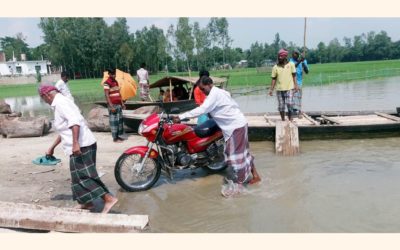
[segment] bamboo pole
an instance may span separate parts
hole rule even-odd
[[[307,56],[306,55],[306,33],[307,23],[307,19],[305,16],[304,21],[304,30],[303,45],[303,57]]]
[[[191,78],[191,71],[192,70],[188,69],[189,75],[189,84],[191,87],[190,93],[189,96],[189,100],[191,100],[192,93],[194,89],[195,85],[193,83],[192,85]]]
[[[172,85],[171,78],[169,78],[169,82],[170,96],[170,101],[172,102],[173,101],[172,90]]]

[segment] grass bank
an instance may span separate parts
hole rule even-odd
[[[383,61],[374,61],[358,62],[342,63],[314,64],[310,65],[310,73],[304,77],[304,84],[309,85],[320,85],[341,82],[372,79],[395,76],[400,76],[400,60],[387,60]],[[246,68],[240,69],[214,71],[210,71],[211,75],[229,77],[229,88],[239,88],[257,86],[269,86],[271,81],[270,74],[270,69],[266,68]],[[71,91],[78,99],[90,102],[103,99],[103,92],[100,85],[101,79],[97,79],[70,80],[70,87]],[[23,96],[31,96],[37,94],[37,84],[22,84],[20,85],[0,85],[0,98]],[[153,82],[165,76],[165,73],[150,75],[150,81]],[[188,72],[180,72],[172,75],[188,76]],[[153,90],[151,95],[157,96],[158,90]],[[199,72],[192,72],[191,76],[197,76]]]

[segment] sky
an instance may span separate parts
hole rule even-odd
[[[316,48],[317,44],[322,41],[327,44],[336,37],[343,45],[343,38],[346,37],[352,38],[356,35],[360,35],[372,31],[379,32],[383,30],[387,32],[392,41],[396,41],[400,40],[400,18],[367,18],[363,17],[345,18],[320,18],[313,17],[307,18],[306,41],[307,48]],[[244,49],[248,49],[252,43],[257,41],[261,43],[272,43],[276,33],[279,33],[281,39],[288,43],[292,40],[298,47],[303,47],[304,31],[304,18],[274,18],[276,17],[265,18],[247,17],[239,18],[227,17],[229,25],[229,34],[233,40],[232,47],[240,47]],[[16,17],[12,18],[0,17],[0,37],[10,36],[14,37],[17,33],[21,32],[26,37],[26,41],[29,47],[35,47],[43,43],[43,34],[38,25],[40,21],[38,17],[32,18],[24,18]],[[128,25],[131,33],[141,29],[146,26],[154,25],[165,30],[172,24],[177,25],[177,18],[168,17],[162,18],[127,18]],[[200,18],[190,17],[190,23],[199,22],[201,28],[203,28],[209,23],[209,18],[203,17]],[[111,25],[115,18],[107,17],[106,22]]]

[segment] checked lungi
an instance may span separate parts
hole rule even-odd
[[[289,90],[285,91],[276,91],[278,102],[278,111],[280,112],[284,112],[285,110],[285,105],[287,106],[288,110],[288,112],[292,112],[293,108],[293,97],[294,91],[292,90]]]
[[[225,162],[228,166],[227,170],[228,174],[227,179],[229,179],[236,183],[242,184],[250,180],[251,174],[251,169],[254,168],[254,157],[250,154],[249,150],[248,133],[248,129],[247,125],[240,128],[235,129],[232,134],[230,138],[226,141],[224,153],[225,157]]]
[[[296,110],[297,110],[301,111],[302,109],[302,89],[299,85],[299,90],[295,92],[294,91],[293,100],[293,109]]]
[[[116,140],[121,137],[124,133],[123,120],[122,107],[123,106],[114,104],[115,112],[111,112],[113,111],[109,110],[109,117],[110,127],[113,139]]]
[[[142,101],[148,101],[149,95],[149,85],[146,81],[146,83],[139,83],[140,89],[140,97]]]
[[[81,147],[82,154],[78,156],[72,155],[70,157],[70,168],[72,187],[73,200],[75,200],[80,204],[86,204],[92,201],[101,197],[110,192],[105,185],[101,180],[98,175],[96,168],[96,153],[97,147],[96,143],[86,147]]]

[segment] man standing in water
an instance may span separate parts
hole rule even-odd
[[[199,107],[173,118],[177,124],[181,119],[198,117],[203,114],[210,113],[217,124],[222,130],[225,142],[225,162],[228,166],[228,177],[226,178],[229,185],[229,189],[221,189],[222,196],[228,197],[240,193],[244,184],[249,183],[251,184],[259,182],[261,179],[255,168],[254,161],[254,157],[250,154],[249,147],[247,122],[237,103],[234,101],[228,92],[217,87],[213,86],[213,82],[211,78],[207,76],[203,76],[200,80],[198,87],[207,97]]]
[[[309,71],[307,61],[304,57],[300,57],[300,53],[297,50],[292,53],[292,57],[290,60],[290,62],[294,63],[296,68],[296,79],[299,90],[298,91],[294,93],[293,102],[294,103],[293,110],[294,114],[296,114],[297,113],[299,118],[302,118],[302,88],[303,70],[307,75]]]
[[[119,85],[115,78],[116,74],[114,69],[109,69],[108,72],[109,76],[107,80],[103,83],[105,95],[108,106],[109,111],[109,115],[110,127],[113,139],[114,142],[119,143],[125,139],[124,135],[123,118],[122,109],[125,109],[125,106],[123,102],[121,97]]]
[[[283,122],[285,119],[285,105],[287,106],[288,112],[288,119],[292,122],[293,104],[293,95],[298,89],[296,78],[296,69],[294,64],[287,59],[288,53],[285,49],[281,49],[278,53],[278,63],[273,67],[271,75],[272,79],[271,86],[269,92],[270,97],[273,95],[273,91],[276,85],[276,91],[278,102],[278,110],[280,113],[280,115]]]
[[[64,96],[52,85],[43,85],[39,87],[40,97],[54,109],[54,127],[59,134],[54,142],[45,154],[52,157],[54,150],[61,142],[65,153],[70,159],[70,169],[73,200],[76,200],[79,204],[77,208],[84,209],[90,209],[94,208],[93,201],[101,197],[104,202],[104,207],[101,213],[108,213],[113,206],[117,203],[118,199],[112,195],[99,177],[96,168],[96,155],[97,147],[95,137],[87,126],[86,122],[80,112],[79,108],[70,100]]]

